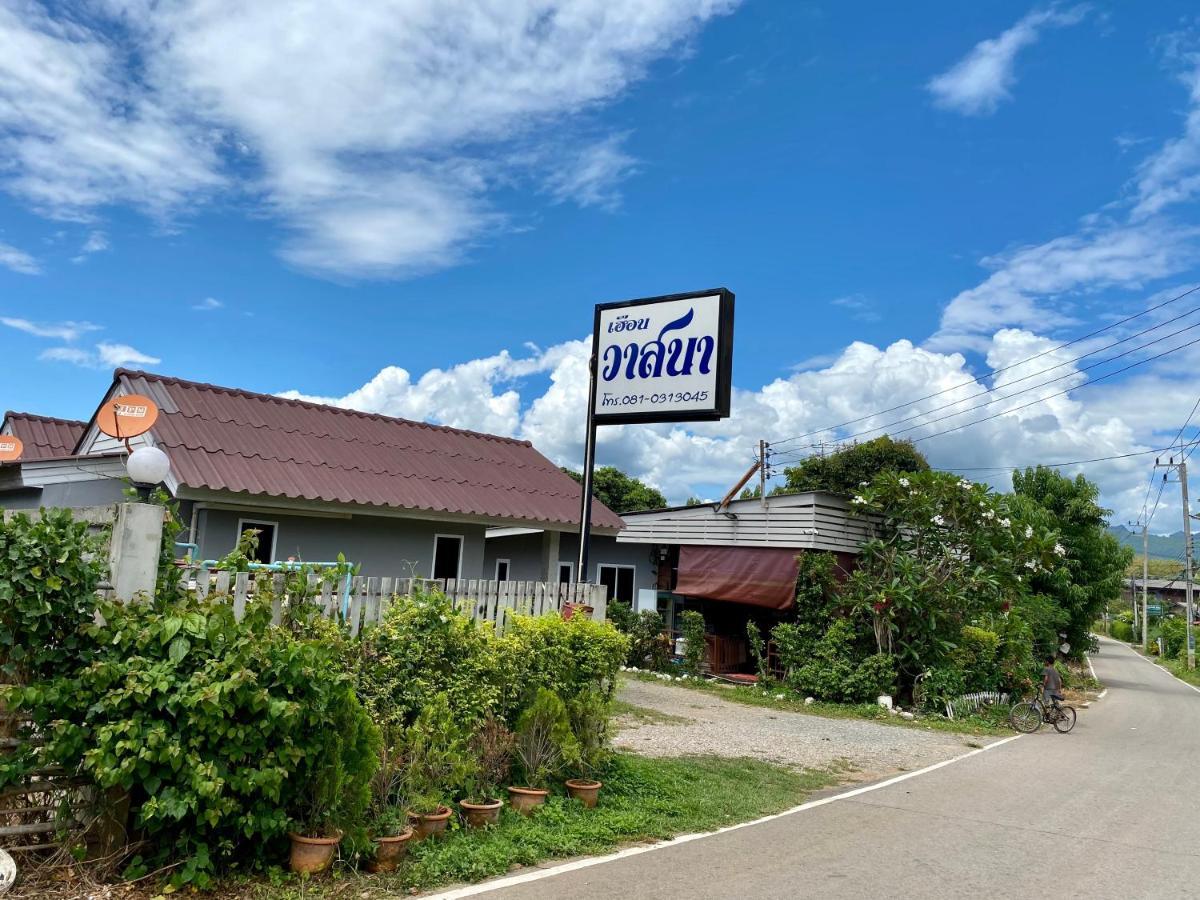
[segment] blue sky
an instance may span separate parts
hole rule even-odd
[[[561,463],[577,462],[582,431],[583,352],[594,302],[725,285],[738,295],[734,418],[719,425],[606,429],[599,457],[647,477],[674,498],[717,495],[745,466],[758,437],[780,441],[977,378],[950,399],[997,386],[986,374],[1192,286],[1200,267],[1196,199],[1200,189],[1200,37],[1191,4],[852,4],[717,0],[599,0],[364,4],[335,23],[320,5],[235,4],[228,0],[54,4],[0,0],[0,323],[0,355],[8,364],[0,405],[86,418],[118,363],[257,391],[290,392],[385,412],[527,437]],[[1114,455],[1167,445],[1198,394],[1187,349],[1098,386],[921,444],[936,464],[1005,484],[1002,467]],[[1122,520],[1142,512],[1148,456],[1086,467]],[[1079,354],[1078,347],[1007,373],[1012,378]]]

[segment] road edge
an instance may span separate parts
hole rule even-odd
[[[781,812],[721,828],[714,831],[680,835],[670,839],[627,848],[608,854],[586,858],[521,873],[425,896],[425,900],[456,900],[537,881],[579,870],[755,826],[868,793],[932,772],[1010,743],[1025,735],[1017,734],[998,740],[955,757],[878,782],[862,786],[803,803]]]
[[[1154,660],[1140,653],[1131,647],[1123,644],[1123,642],[1115,641],[1110,639],[1110,642],[1116,644],[1129,652],[1136,658],[1150,665],[1155,669],[1161,672],[1180,684],[1200,694],[1200,688],[1181,679],[1168,669],[1158,663]]]

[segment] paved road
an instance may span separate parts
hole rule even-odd
[[[1106,642],[1094,665],[1110,692],[1080,716],[1076,730],[1066,737],[1047,729],[888,787],[750,827],[491,892],[488,896],[510,900],[621,898],[852,898],[1067,897],[1112,898],[1200,896],[1200,796],[1194,775],[1200,743],[1200,695],[1121,646]]]

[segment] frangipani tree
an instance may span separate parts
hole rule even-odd
[[[910,686],[919,673],[942,662],[955,648],[964,625],[988,623],[1006,615],[1029,592],[1030,577],[1055,566],[1066,552],[1055,532],[1018,517],[1009,498],[948,472],[905,473],[884,472],[852,498],[853,509],[870,520],[873,536],[863,545],[858,567],[850,578],[848,594],[858,609],[872,621],[879,652],[895,655],[902,682]]]

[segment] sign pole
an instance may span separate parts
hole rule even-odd
[[[591,526],[591,518],[596,442],[595,408],[597,391],[597,343],[598,333],[593,336],[593,347],[589,362],[589,375],[588,408],[586,429],[578,553],[576,578],[579,583],[590,583],[587,573]]]

